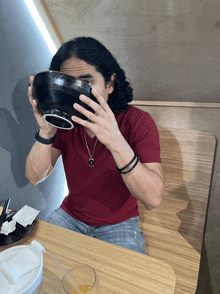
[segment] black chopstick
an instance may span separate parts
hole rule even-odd
[[[4,221],[8,207],[11,199],[6,199],[4,204],[2,213],[0,217],[0,231],[2,226],[2,225],[4,222]]]

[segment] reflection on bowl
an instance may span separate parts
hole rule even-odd
[[[54,71],[45,71],[37,74],[34,79],[33,86],[33,97],[37,101],[39,110],[41,111],[45,120],[52,125],[58,128],[69,130],[74,127],[74,123],[71,119],[71,116],[76,116],[86,120],[87,118],[79,112],[73,108],[73,104],[76,103],[83,106],[86,109],[94,113],[93,109],[92,109],[87,105],[80,100],[79,99],[80,94],[84,94],[93,100],[98,103],[98,102],[91,92],[92,88],[84,82],[69,75],[64,74],[60,72]]]

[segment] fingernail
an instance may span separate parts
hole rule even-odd
[[[87,97],[83,95],[80,95],[80,100],[86,101],[87,99]]]
[[[79,108],[81,106],[79,104],[75,103],[73,105],[74,108]]]

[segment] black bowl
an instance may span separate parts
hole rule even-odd
[[[69,130],[74,127],[74,123],[71,119],[71,116],[76,116],[86,120],[87,118],[75,109],[73,108],[73,104],[77,102],[78,104],[83,106],[86,109],[94,113],[93,109],[92,109],[86,104],[82,102],[79,98],[80,94],[84,94],[93,100],[98,103],[98,102],[91,92],[92,88],[87,84],[81,80],[75,78],[69,75],[64,74],[60,72],[54,71],[46,71],[38,73],[34,78],[33,87],[33,96],[36,100],[38,104],[38,108],[42,113],[45,120],[52,125],[58,128]]]

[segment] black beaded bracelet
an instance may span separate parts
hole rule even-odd
[[[120,169],[117,167],[116,168],[118,172],[121,172],[127,168],[133,163],[137,156],[135,153],[134,156],[130,162],[124,167]]]
[[[124,172],[120,172],[120,174],[126,174],[133,170],[138,163],[139,162],[139,158],[137,156],[137,159],[135,163],[128,171]]]
[[[40,129],[35,133],[35,139],[41,143],[44,144],[48,145],[52,144],[55,140],[56,136],[56,133],[51,139],[47,139],[40,137],[39,133]]]
[[[137,164],[139,160],[139,159],[135,153],[134,156],[132,160],[124,167],[120,169],[117,167],[116,168],[119,173],[124,174],[125,174],[131,171]],[[130,166],[135,160],[137,157],[137,160],[134,165],[131,169],[125,172],[122,171],[124,170]]]

